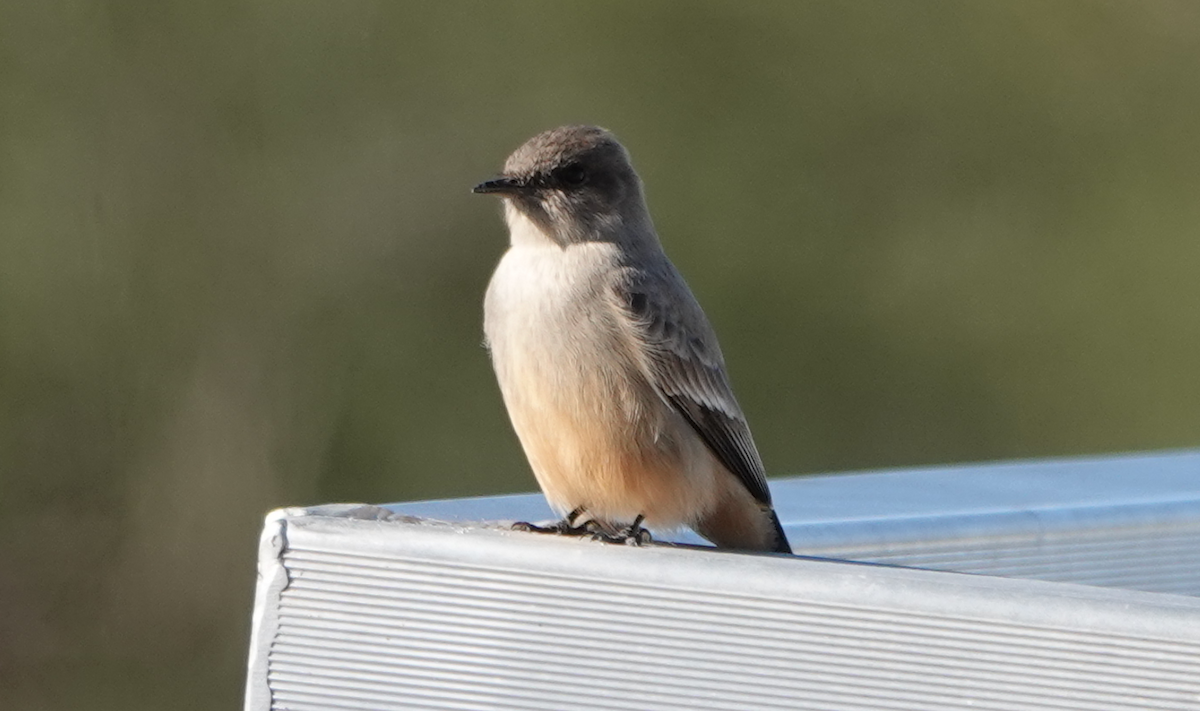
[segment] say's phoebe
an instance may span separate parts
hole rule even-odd
[[[553,508],[568,515],[554,530],[580,532],[587,524],[637,537],[643,520],[650,527],[677,528],[686,524],[719,547],[757,551],[791,552],[784,532],[772,507],[764,469],[747,424],[731,390],[716,336],[682,276],[664,254],[645,203],[642,185],[623,146],[607,130],[591,126],[565,126],[536,135],[508,157],[501,176],[474,187],[474,192],[502,195],[511,244],[494,273],[485,298],[485,334],[507,411],[539,484]]]

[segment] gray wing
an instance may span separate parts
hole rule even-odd
[[[687,420],[722,464],[739,478],[756,500],[765,505],[771,502],[763,465],[742,412],[732,392],[716,337],[703,312],[678,272],[668,262],[659,274],[629,270],[616,288],[616,296],[634,324],[635,336],[641,343],[650,380],[660,396]]]

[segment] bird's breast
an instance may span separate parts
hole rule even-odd
[[[564,512],[581,505],[601,519],[628,522],[643,514],[651,524],[674,526],[689,522],[712,506],[717,472],[713,458],[680,415],[664,403],[644,370],[642,344],[609,294],[617,263],[607,244],[543,248],[513,247],[500,262],[488,290],[485,305],[485,329],[496,373],[510,418],[539,483],[551,504]]]
[[[617,371],[630,368],[632,356],[629,336],[606,294],[614,256],[602,245],[579,245],[563,249],[556,246],[511,248],[503,257],[488,288],[485,304],[485,332],[492,357],[507,398],[509,389],[522,382],[524,391],[549,390],[548,396],[564,389],[586,387],[591,381],[612,379]]]

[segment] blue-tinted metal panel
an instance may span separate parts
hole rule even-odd
[[[550,518],[540,496],[412,503],[387,508],[347,505],[275,511],[263,532],[246,709],[930,709],[1200,709],[1200,598],[1127,588],[1200,593],[1200,453],[1180,453],[985,465],[803,478],[772,482],[779,510],[798,552],[894,564],[846,563],[665,546],[629,547],[511,531],[501,523],[477,524],[470,520]],[[1010,578],[904,568],[896,564],[1006,575]],[[413,514],[457,521],[452,523],[414,519]],[[1045,580],[1082,580],[1109,588]]]
[[[944,570],[1073,582],[1200,596],[1200,452],[1175,452],[913,469],[776,479],[771,482],[776,507],[797,554]],[[404,513],[448,520],[542,520],[554,517],[540,495],[525,495],[398,504],[388,508]],[[658,535],[669,540],[702,544],[701,538],[687,532]]]

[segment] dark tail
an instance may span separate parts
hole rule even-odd
[[[776,538],[776,545],[772,552],[792,554],[792,550],[785,532],[777,515],[773,508],[769,511]]]

